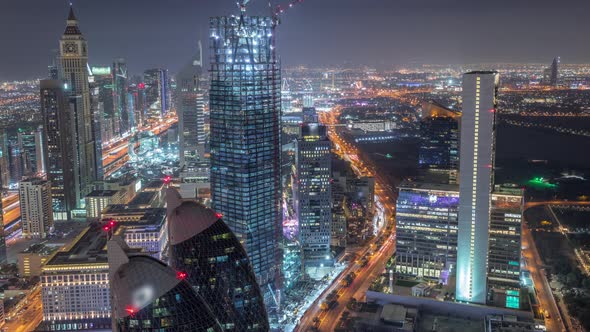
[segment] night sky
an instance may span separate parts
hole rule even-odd
[[[383,68],[396,64],[420,63],[457,64],[483,62],[540,62],[549,64],[554,56],[560,55],[563,63],[590,63],[590,26],[587,22],[590,5],[588,0],[321,0],[306,0],[287,13],[278,31],[278,47],[284,65],[341,65],[346,63],[365,64]],[[82,31],[88,40],[91,65],[109,65],[114,57],[126,57],[131,73],[138,73],[149,67],[162,66],[173,72],[182,66],[196,50],[197,39],[201,38],[207,51],[208,16],[238,14],[234,0],[73,0]],[[66,0],[0,0],[0,80],[36,78],[46,76],[46,66],[51,62],[51,50],[56,49],[65,26],[68,4]],[[253,0],[249,14],[268,14],[267,0]],[[289,0],[274,0],[273,3],[287,3]]]

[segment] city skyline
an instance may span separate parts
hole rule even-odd
[[[364,64],[384,68],[398,64],[421,63],[461,64],[507,62],[526,63],[546,63],[560,54],[564,63],[584,63],[590,47],[583,39],[590,29],[581,23],[583,12],[590,10],[590,4],[572,0],[557,4],[551,1],[536,1],[534,7],[502,0],[500,4],[477,4],[464,0],[441,1],[427,0],[412,3],[377,0],[361,3],[351,0],[338,1],[334,0],[315,1],[310,0],[285,14],[278,32],[283,36],[278,43],[284,66]],[[97,2],[73,2],[77,15],[83,19],[82,29],[90,43],[90,65],[109,65],[115,57],[128,59],[130,73],[141,73],[145,68],[165,67],[176,73],[192,54],[198,40],[207,41],[208,17],[226,13],[239,14],[233,1],[207,1],[190,3],[178,1],[162,3],[151,1],[141,3],[142,16],[133,12],[140,7],[134,0],[115,5],[114,0]],[[0,65],[0,80],[16,80],[44,77],[56,46],[49,41],[63,28],[53,18],[67,11],[67,1],[63,5],[37,0],[25,0],[0,5],[1,13],[15,12],[33,7],[44,14],[36,17],[42,30],[23,27],[19,31],[21,38],[14,38],[9,34],[0,37],[0,42],[6,51],[4,64]],[[249,15],[268,15],[267,2],[254,0],[249,6]],[[9,31],[12,27],[21,25],[16,15],[6,15],[0,22],[0,30]],[[441,20],[436,29],[420,23],[429,20]],[[485,35],[492,43],[476,40],[475,48],[471,43],[477,35]],[[281,0],[273,3],[285,5],[289,1]],[[317,50],[310,54],[307,49]],[[30,51],[23,54],[24,47]],[[104,24],[106,17],[110,24]]]

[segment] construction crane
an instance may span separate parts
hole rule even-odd
[[[291,0],[288,4],[284,5],[276,5],[273,9],[272,3],[273,2],[269,1],[269,8],[271,8],[272,18],[273,18],[273,22],[275,26],[280,24],[280,16],[285,13],[285,11],[291,8],[300,3],[303,3],[304,0]]]

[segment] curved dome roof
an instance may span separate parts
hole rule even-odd
[[[168,216],[169,234],[170,244],[175,245],[185,241],[206,230],[221,218],[217,215],[214,211],[195,201],[184,201],[170,212]]]
[[[120,318],[126,317],[132,313],[131,309],[136,312],[151,304],[154,300],[162,296],[168,292],[182,281],[177,278],[176,271],[152,257],[142,255],[129,257],[129,262],[121,266],[114,275],[111,285],[113,297],[113,304],[116,309],[116,315]]]

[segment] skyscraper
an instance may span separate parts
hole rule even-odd
[[[551,68],[550,77],[550,85],[553,86],[557,86],[559,83],[559,73],[560,57],[556,57],[555,59],[554,57],[550,70]]]
[[[114,332],[141,331],[206,331],[211,332],[233,330],[222,326],[210,308],[210,304],[187,282],[188,273],[181,271],[176,271],[155,258],[135,252],[129,249],[122,240],[116,238],[108,241],[109,271],[111,282],[113,328]]]
[[[113,79],[114,87],[113,91],[114,101],[114,130],[116,136],[121,136],[130,129],[130,114],[128,110],[128,97],[127,93],[128,89],[127,65],[125,59],[120,58],[114,60],[112,68],[113,68]]]
[[[402,182],[399,187],[399,195],[396,205],[396,273],[433,280],[440,283],[446,284],[449,276],[454,273],[457,257],[457,243],[459,196],[457,185],[408,182]]]
[[[436,103],[431,102],[422,104],[422,118],[420,122],[420,133],[421,143],[419,153],[419,161],[420,167],[430,172],[438,173],[444,176],[441,182],[453,183],[457,182],[459,155],[459,132],[460,112],[454,111]]]
[[[193,200],[182,201],[177,191],[169,188],[167,193],[170,258],[170,265],[177,270],[187,274],[186,280],[209,306],[219,322],[229,331],[270,331],[262,293],[257,283],[252,267],[244,249],[236,237],[222,219],[220,215]]]
[[[210,119],[211,133],[211,191],[213,208],[223,214],[225,221],[245,247],[261,287],[266,292],[265,301],[270,304],[270,291],[277,281],[281,270],[281,254],[278,243],[281,220],[280,143],[281,95],[280,67],[274,46],[275,21],[270,17],[248,17],[243,10],[240,16],[214,17],[210,19],[211,62]]]
[[[326,127],[317,123],[304,123],[300,128],[300,135],[296,142],[296,157],[292,184],[293,188],[294,207],[298,222],[299,232],[299,239],[302,249],[303,262],[306,267],[330,265],[333,263],[330,246],[332,222],[331,157],[331,144],[327,136],[327,131]]]
[[[176,77],[177,84],[176,97],[176,102],[177,112],[179,119],[179,142],[180,164],[181,168],[186,166],[189,162],[196,162],[204,157],[204,146],[206,142],[206,137],[204,128],[205,122],[204,107],[205,109],[205,97],[200,82],[202,74],[202,47],[199,41],[199,53],[188,63],[183,67]]]
[[[65,185],[74,187],[76,208],[83,206],[84,198],[93,188],[93,182],[97,180],[96,158],[102,157],[96,155],[96,143],[94,139],[94,129],[95,123],[91,108],[91,104],[89,87],[88,56],[87,43],[80,30],[72,6],[70,10],[65,31],[60,40],[59,73],[60,80],[64,81],[64,87],[69,97],[70,109],[72,143],[68,148],[73,148],[74,164],[73,170],[74,175],[73,182]]]
[[[69,217],[69,212],[76,207],[75,194],[73,185],[74,172],[73,141],[70,122],[69,106],[63,86],[58,80],[41,80],[40,85],[40,92],[41,110],[43,118],[44,138],[46,145],[44,152],[47,172],[47,177],[51,184],[52,200],[54,215],[54,220],[67,220]]]
[[[0,128],[0,192],[8,188],[10,183],[9,161],[8,146],[8,142],[6,133],[3,128]]]
[[[7,260],[6,242],[5,241],[4,227],[3,226],[1,230],[0,228],[0,263],[4,264]],[[0,213],[0,224],[4,226],[3,217],[3,213]],[[0,211],[3,211],[3,204],[1,198],[0,201]],[[2,191],[2,189],[0,186],[0,191]]]
[[[17,142],[23,168],[23,174],[27,176],[36,174],[37,173],[44,173],[43,141],[43,127],[39,127],[32,131],[19,129],[17,133]]]
[[[165,115],[169,109],[169,90],[167,69],[156,68],[147,70],[144,73],[144,80],[146,95],[147,109],[152,111],[154,116],[161,118]]]
[[[53,212],[51,198],[51,187],[48,181],[37,178],[32,178],[20,182],[19,191],[20,209],[21,213],[23,237],[30,238],[46,238],[53,224]]]
[[[112,68],[108,66],[102,67],[91,67],[92,77],[93,82],[91,85],[91,89],[98,89],[98,91],[93,94],[93,106],[94,104],[93,110],[99,122],[101,140],[106,142],[111,140],[116,136],[114,128],[114,86]]]
[[[493,177],[495,145],[496,104],[499,76],[497,72],[487,71],[477,71],[463,74],[463,105],[460,142],[460,179],[459,183],[460,201],[459,210],[456,297],[457,301],[463,301],[482,304],[486,303],[489,238],[491,199],[491,195],[493,188]]]
[[[492,195],[492,199],[489,238],[488,279],[488,289],[493,289],[495,294],[500,293],[504,293],[506,298],[504,305],[509,308],[520,309],[520,297],[521,247],[523,204],[523,190],[518,187],[505,185],[496,185]],[[495,303],[497,299],[493,299]]]

